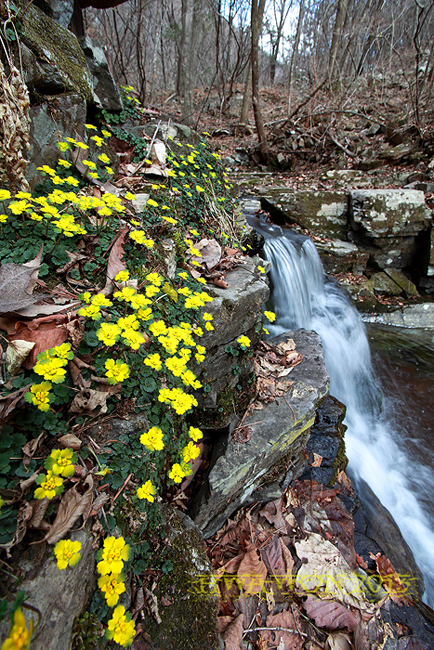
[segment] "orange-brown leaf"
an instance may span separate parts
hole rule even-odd
[[[241,646],[243,631],[243,614],[240,614],[226,629],[222,636],[225,646],[225,650],[241,650]]]
[[[249,541],[247,544],[247,552],[240,564],[237,574],[245,592],[252,594],[259,593],[262,591],[267,575],[267,568],[263,561],[259,557],[257,550]]]

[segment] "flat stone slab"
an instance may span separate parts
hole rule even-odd
[[[366,322],[376,323],[407,328],[434,329],[434,303],[424,303],[421,304],[406,306],[401,310],[370,316],[364,316],[363,319]]]
[[[335,239],[345,240],[348,228],[348,196],[347,192],[302,190],[298,191],[285,187],[279,187],[271,189],[265,188],[260,189],[261,198],[266,202],[265,208],[272,212],[273,208],[279,210],[287,219],[289,223],[296,223],[313,234],[322,235]]]
[[[316,332],[304,330],[287,332],[269,340],[270,343],[281,343],[292,337],[303,359],[283,381],[290,380],[293,384],[289,385],[284,397],[263,405],[263,409],[251,411],[242,424],[251,429],[251,438],[245,443],[235,442],[231,434],[222,444],[218,458],[213,462],[208,478],[198,494],[192,509],[192,517],[207,538],[213,535],[238,508],[256,500],[260,493],[270,484],[279,485],[282,492],[292,480],[302,473],[306,460],[302,452],[310,428],[315,420],[317,408],[329,392],[329,378],[326,368],[320,338]]]

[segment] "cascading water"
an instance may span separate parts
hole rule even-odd
[[[330,392],[346,405],[346,446],[350,472],[355,480],[362,479],[366,482],[395,519],[423,574],[425,583],[425,600],[430,606],[434,606],[434,520],[419,504],[417,481],[410,483],[408,476],[424,475],[425,486],[420,485],[421,492],[430,483],[434,495],[434,477],[431,468],[412,465],[404,450],[395,440],[393,426],[387,417],[380,386],[372,370],[370,350],[363,323],[358,313],[342,290],[325,275],[320,258],[311,239],[281,228],[261,223],[255,218],[247,218],[251,225],[265,236],[264,254],[271,263],[272,298],[276,315],[275,323],[267,327],[272,335],[299,328],[315,330],[322,340],[327,368],[331,379]]]

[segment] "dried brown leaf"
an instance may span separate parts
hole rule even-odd
[[[222,636],[224,643],[225,650],[241,650],[241,646],[243,634],[243,614],[239,614],[235,620],[228,626]]]
[[[254,545],[247,541],[246,545],[247,551],[238,568],[237,575],[242,585],[245,592],[252,594],[260,593],[264,585],[267,574],[267,568],[264,562],[260,559],[257,551]]]
[[[32,293],[38,276],[38,272],[41,262],[43,250],[42,246],[36,258],[24,264],[7,263],[0,266],[0,314],[8,313],[32,304],[38,300],[38,296],[33,296]]]
[[[303,646],[303,637],[295,632],[300,629],[300,621],[298,611],[294,608],[295,619],[291,611],[286,610],[274,615],[271,614],[267,616],[266,622],[268,628],[284,628],[281,630],[266,631],[262,632],[263,637],[273,644],[270,647],[280,647],[286,650],[301,650]],[[293,633],[287,630],[295,630]]]
[[[351,650],[352,646],[349,636],[341,633],[336,634],[328,636],[327,641],[329,650]]]
[[[18,339],[10,342],[6,351],[6,359],[9,375],[12,377],[16,376],[26,358],[35,345],[36,343]]]
[[[18,406],[25,393],[30,389],[30,385],[27,385],[14,392],[4,396],[0,396],[0,422],[8,417]]]
[[[43,431],[38,437],[33,439],[25,444],[22,448],[23,453],[27,456],[32,457],[36,451],[42,438],[46,435]]]
[[[213,284],[218,287],[223,288],[225,289],[229,287],[228,283],[226,283],[223,279],[219,278],[214,278],[213,280]]]
[[[206,239],[202,239],[199,243],[194,245],[194,248],[200,252],[201,256],[196,256],[194,255],[191,257],[192,261],[196,261],[200,264],[205,264],[208,271],[212,271],[216,267],[220,260],[221,256],[221,247],[216,240],[212,239],[210,240]]]
[[[411,604],[412,602],[410,598],[405,595],[406,588],[398,575],[389,559],[385,556],[380,554],[374,555],[371,552],[371,556],[376,562],[377,568],[382,580],[382,585],[388,592],[393,601],[400,606],[404,604]]]
[[[106,275],[106,284],[103,291],[106,296],[112,289],[114,279],[119,272],[125,270],[126,266],[122,259],[124,255],[124,245],[126,237],[129,232],[128,226],[125,226],[123,229],[118,231],[118,235],[111,249],[108,261]]]
[[[302,604],[309,617],[313,619],[317,626],[326,628],[332,630],[341,629],[345,627],[352,633],[360,621],[355,617],[353,613],[341,604],[332,600],[322,600],[309,595],[307,600]]]
[[[49,499],[45,498],[44,499],[31,501],[32,511],[32,517],[28,525],[33,528],[39,528],[41,525],[48,507],[49,505]]]
[[[107,400],[110,395],[109,393],[86,388],[82,388],[75,396],[73,401],[69,409],[70,412],[81,414],[85,413],[89,415],[104,415],[107,411]]]
[[[63,538],[81,515],[85,515],[92,503],[93,497],[93,479],[91,475],[88,475],[84,483],[87,488],[83,495],[77,491],[77,485],[75,485],[64,494],[61,499],[56,517],[44,540],[53,545]]]
[[[72,433],[68,433],[58,439],[60,444],[63,448],[69,448],[75,451],[79,451],[82,445],[82,442],[76,435]]]

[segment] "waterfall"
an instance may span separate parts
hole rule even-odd
[[[346,446],[350,472],[357,486],[358,479],[363,479],[393,516],[411,550],[424,577],[425,585],[424,601],[434,606],[434,522],[420,504],[417,480],[410,482],[410,476],[429,476],[429,481],[434,485],[432,469],[413,464],[397,440],[392,422],[388,419],[379,382],[373,374],[369,345],[362,320],[345,293],[325,275],[320,258],[311,239],[269,224],[259,224],[258,220],[249,218],[249,222],[265,236],[264,254],[272,263],[271,273],[272,293],[276,322],[266,327],[273,336],[288,330],[303,328],[315,330],[322,339],[326,363],[331,382],[330,393],[346,405]],[[420,480],[420,497],[424,488]]]

